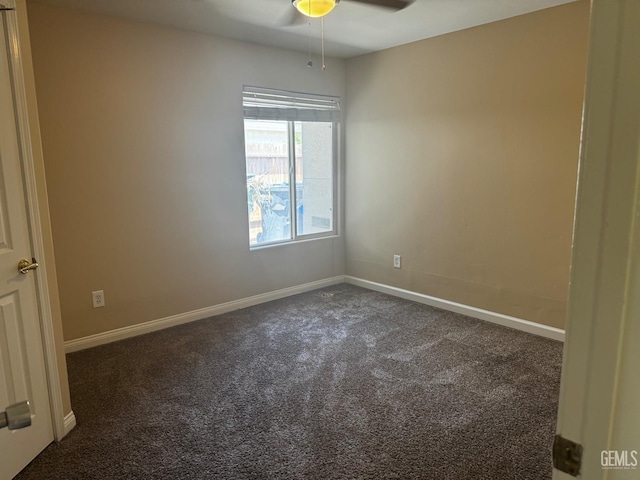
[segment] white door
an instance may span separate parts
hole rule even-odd
[[[10,405],[26,400],[30,401],[32,420],[32,425],[23,429],[10,431],[6,428],[0,429],[0,480],[11,479],[53,440],[51,415],[40,327],[39,312],[35,283],[36,269],[24,274],[19,273],[17,266],[21,258],[31,261],[32,256],[17,130],[6,36],[5,12],[1,12],[0,25],[0,412]]]
[[[557,431],[562,437],[583,446],[579,477],[588,480],[636,480],[640,478],[640,307],[640,27],[640,0],[592,0],[589,58],[581,147],[578,190],[573,245],[568,321],[564,355]],[[554,480],[570,480],[576,475],[554,470]],[[560,454],[570,456],[566,450],[559,449]]]

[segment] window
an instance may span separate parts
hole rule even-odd
[[[243,92],[246,173],[250,242],[251,247],[288,242],[321,236],[336,234],[336,146],[340,111],[338,98],[246,87]]]

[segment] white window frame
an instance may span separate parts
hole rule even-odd
[[[339,144],[340,118],[340,102],[338,97],[334,97],[245,86],[243,86],[243,96],[244,120],[264,120],[287,121],[287,128],[289,167],[289,205],[290,238],[253,244],[249,241],[250,250],[302,242],[329,237],[334,237],[338,235],[338,220]],[[306,234],[298,234],[297,193],[296,178],[295,133],[295,125],[298,122],[307,122],[332,123],[332,229],[323,232]],[[245,155],[245,170],[247,164]],[[249,216],[247,211],[247,221]]]

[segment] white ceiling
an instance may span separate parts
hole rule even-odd
[[[325,17],[325,46],[327,55],[346,58],[403,44],[571,2],[576,0],[417,0],[406,9],[396,12],[357,3],[352,0],[342,0],[335,10]],[[43,3],[50,4],[184,29],[262,44],[307,52],[309,45],[309,33],[311,33],[311,47],[314,54],[319,50],[320,20],[312,18],[311,25],[281,26],[292,7],[291,0],[37,0]]]

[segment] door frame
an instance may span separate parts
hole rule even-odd
[[[35,283],[44,357],[54,436],[57,442],[66,435],[65,419],[55,343],[55,339],[47,273],[47,266],[41,222],[41,214],[38,202],[37,188],[26,94],[18,29],[17,8],[15,0],[0,0],[0,7],[12,10],[5,12],[10,59],[11,79],[14,95],[18,141],[21,156],[20,161],[22,166],[27,213],[32,253],[39,261],[38,275],[35,276]]]
[[[638,430],[638,424],[627,404],[638,394],[637,380],[629,374],[632,346],[640,340],[637,318],[640,311],[640,294],[638,290],[640,249],[640,93],[637,87],[640,82],[640,32],[636,27],[640,21],[640,3],[636,0],[591,0],[589,54],[580,151],[567,323],[557,428],[558,434],[583,446],[581,479],[636,478],[639,470],[607,470],[602,468],[600,452],[618,450],[640,450],[640,444],[624,445]],[[554,480],[567,480],[573,477],[554,469]]]

